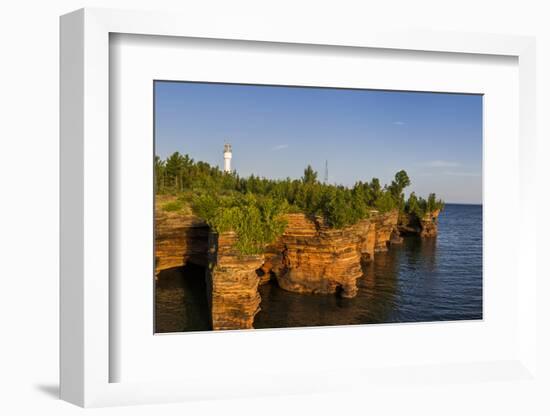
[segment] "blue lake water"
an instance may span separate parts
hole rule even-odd
[[[358,280],[359,291],[354,299],[346,299],[335,296],[303,295],[283,291],[274,283],[261,287],[262,309],[255,319],[255,328],[299,326],[336,325],[378,323],[482,319],[482,207],[478,205],[462,205],[448,204],[440,215],[438,237],[433,239],[405,238],[402,245],[392,246],[388,252],[376,254],[373,262],[364,268],[364,277]]]
[[[482,205],[470,205],[447,204],[439,218],[439,232],[437,238],[429,239],[406,237],[402,245],[392,246],[388,252],[376,254],[373,262],[364,267],[364,276],[358,280],[358,295],[351,300],[334,295],[306,295],[287,292],[279,288],[275,281],[260,287],[261,309],[254,321],[255,328],[301,327],[306,326],[337,325],[482,319]],[[175,271],[157,287],[157,332],[173,332],[208,329],[207,307],[202,293],[205,289],[199,279],[187,279],[181,271]]]

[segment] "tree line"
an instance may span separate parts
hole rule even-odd
[[[163,160],[156,156],[154,165],[156,194],[177,194],[179,203],[190,205],[195,213],[205,219],[213,229],[220,232],[231,229],[238,232],[241,252],[250,254],[261,251],[261,247],[274,239],[284,231],[284,222],[281,215],[287,212],[302,212],[311,216],[323,216],[330,227],[339,228],[354,224],[360,220],[368,217],[373,210],[384,213],[394,210],[419,217],[443,207],[443,202],[431,193],[426,200],[411,193],[407,200],[403,191],[412,183],[404,170],[397,172],[391,183],[383,186],[376,177],[368,181],[357,181],[353,187],[323,183],[318,180],[318,173],[308,165],[300,179],[289,178],[276,180],[255,176],[241,177],[235,172],[225,173],[218,168],[202,161],[195,161],[187,155],[176,152]]]

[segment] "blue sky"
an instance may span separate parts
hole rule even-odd
[[[329,182],[347,185],[377,177],[384,183],[389,183],[397,171],[405,168],[413,184],[406,190],[425,196],[432,191],[447,202],[468,203],[482,203],[482,96],[476,95],[313,88],[172,82],[155,82],[155,138],[156,154],[163,158],[176,151],[214,165],[223,166],[223,145],[226,140],[233,145],[232,167],[242,176],[253,174],[270,178],[300,178],[305,167],[310,163],[323,179],[326,159],[329,166]]]

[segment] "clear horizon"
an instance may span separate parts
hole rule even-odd
[[[231,143],[233,150],[232,168],[241,176],[255,175],[273,179],[299,178],[308,164],[317,171],[319,180],[323,180],[326,159],[329,165],[329,183],[351,186],[357,181],[369,181],[374,177],[379,178],[382,184],[389,184],[398,170],[406,170],[412,182],[406,193],[413,191],[424,197],[433,192],[448,203],[482,204],[482,95],[268,86],[157,81],[155,85],[155,151],[163,159],[176,151],[212,165],[223,167],[223,146],[225,142]]]

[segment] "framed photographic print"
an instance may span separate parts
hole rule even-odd
[[[355,89],[154,81],[155,156],[155,332],[290,327],[482,319],[482,95],[473,94],[385,91]],[[435,190],[449,203],[437,198]]]
[[[188,16],[86,9],[62,17],[61,24],[61,241],[61,396],[84,407],[268,394],[330,391],[355,386],[374,388],[382,380],[414,383],[437,376],[448,381],[523,380],[534,371],[535,274],[527,248],[534,219],[524,214],[530,197],[529,171],[533,168],[534,51],[532,38],[470,34],[386,33],[374,30],[352,35],[322,30],[281,29],[271,25],[245,27],[236,33],[230,23],[203,27]],[[512,214],[523,223],[501,235]]]

